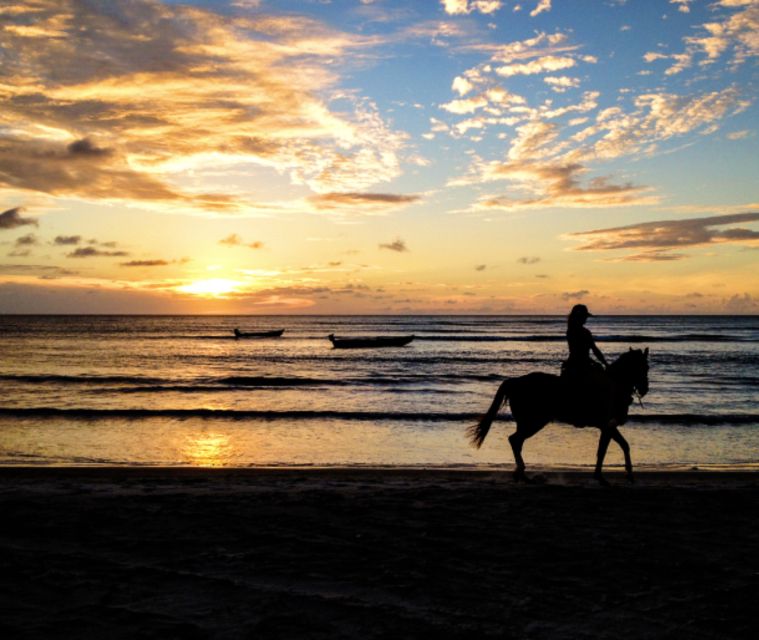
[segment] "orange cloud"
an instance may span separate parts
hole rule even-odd
[[[74,0],[39,0],[32,5],[20,3],[6,11],[0,84],[4,106],[0,119],[0,187],[99,200],[125,200],[212,211],[239,211],[249,205],[240,196],[182,191],[176,187],[174,177],[210,163],[270,168],[319,193],[360,189],[392,179],[401,172],[398,154],[406,138],[388,128],[371,103],[335,88],[338,80],[329,59],[378,45],[379,38],[342,33],[311,19],[288,15],[223,16],[198,8],[136,0],[84,5]],[[332,110],[331,102],[340,98],[340,112]]]
[[[575,249],[581,251],[601,251],[635,249],[643,249],[644,252],[626,256],[622,259],[628,261],[648,261],[681,259],[684,255],[668,253],[668,249],[701,246],[719,243],[755,244],[759,242],[759,231],[732,225],[759,222],[759,212],[744,212],[744,213],[677,220],[655,221],[619,227],[572,233],[569,237],[580,239],[583,243]]]

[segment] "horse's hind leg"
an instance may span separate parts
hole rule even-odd
[[[526,466],[522,456],[522,450],[525,440],[529,438],[542,429],[545,423],[540,423],[534,424],[521,422],[517,422],[517,430],[508,438],[514,455],[516,466],[514,473],[515,480],[530,481],[525,473]]]

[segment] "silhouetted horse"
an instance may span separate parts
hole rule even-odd
[[[589,417],[580,419],[571,412],[572,401],[567,396],[567,383],[556,375],[539,372],[505,380],[500,386],[488,411],[477,424],[469,428],[468,434],[473,445],[480,448],[501,406],[508,398],[517,430],[509,438],[516,462],[515,479],[526,480],[524,461],[521,454],[524,441],[535,434],[551,421],[558,421],[598,427],[601,431],[594,476],[603,484],[607,484],[602,475],[602,466],[610,440],[617,442],[624,454],[628,480],[632,481],[632,466],[628,444],[617,428],[626,422],[629,407],[636,392],[642,397],[648,392],[648,347],[645,351],[630,349],[608,367],[607,374],[610,382],[611,402],[611,415],[604,415],[609,411],[593,411],[593,407],[588,408]]]

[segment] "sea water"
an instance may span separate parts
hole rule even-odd
[[[513,461],[506,437],[514,429],[506,406],[480,451],[469,446],[465,430],[487,409],[501,380],[535,371],[558,373],[566,353],[565,318],[557,316],[345,316],[0,316],[0,465],[328,466],[333,465],[428,466],[510,466]],[[623,428],[637,466],[672,467],[753,467],[759,463],[759,317],[613,316],[592,318],[588,324],[609,361],[630,348],[650,348],[650,393],[631,407],[629,421]],[[581,467],[593,464],[599,431],[552,423],[524,445],[527,464],[548,467]],[[350,336],[415,334],[414,341],[406,347],[375,349],[334,349],[326,335]],[[234,339],[233,328],[245,331],[286,329],[282,338]],[[611,466],[622,464],[621,452],[612,443],[607,460]]]

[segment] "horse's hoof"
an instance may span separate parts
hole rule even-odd
[[[594,473],[594,478],[598,481],[600,485],[604,487],[608,487],[611,486],[607,480],[599,473],[595,474]]]
[[[522,482],[529,483],[530,481],[529,479],[523,470],[518,470],[514,472],[513,477],[515,482]]]
[[[626,477],[628,484],[634,484],[635,482],[634,475],[633,477],[632,473],[628,473]]]

